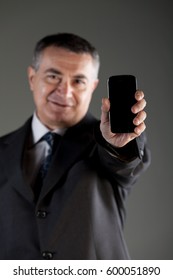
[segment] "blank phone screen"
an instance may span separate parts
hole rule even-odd
[[[118,76],[113,76],[108,79],[108,91],[110,103],[110,117],[111,131],[114,133],[126,133],[133,132],[135,127],[133,123],[133,118],[134,120],[135,115],[136,114],[132,113],[131,108],[136,102],[134,95],[136,91],[137,85],[135,84],[137,84],[135,76],[129,75],[122,75]]]

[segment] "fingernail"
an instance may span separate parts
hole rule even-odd
[[[135,124],[138,125],[139,125],[139,120],[137,119],[135,119]]]

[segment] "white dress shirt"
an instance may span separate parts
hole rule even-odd
[[[46,126],[44,126],[38,118],[36,114],[34,112],[31,127],[31,137],[29,143],[30,144],[26,147],[24,159],[24,171],[25,177],[28,183],[32,186],[33,186],[38,172],[41,164],[47,155],[49,148],[49,144],[45,141],[39,141],[46,133],[50,131]],[[62,135],[65,133],[66,129],[62,129],[58,128],[52,131],[53,132]]]

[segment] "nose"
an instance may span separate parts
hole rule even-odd
[[[72,91],[72,88],[70,82],[71,81],[65,80],[62,79],[59,83],[57,88],[59,93],[63,95],[70,95]]]

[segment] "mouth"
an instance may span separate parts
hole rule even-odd
[[[57,103],[59,102],[51,101],[50,100],[48,101],[57,106],[64,107],[69,107],[69,105],[65,104]]]
[[[72,105],[69,101],[69,104],[68,102],[64,102],[59,100],[48,99],[48,103],[49,102],[57,106],[65,108],[68,107],[72,107]]]

